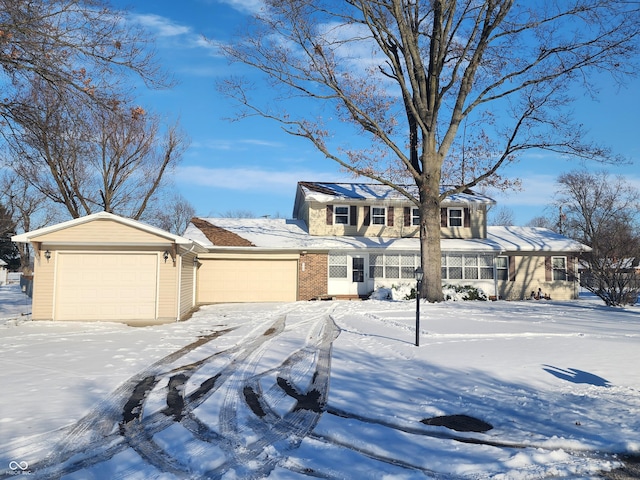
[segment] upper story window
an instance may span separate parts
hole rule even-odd
[[[567,280],[567,261],[566,257],[552,257],[552,262],[553,280],[559,280],[563,281]]]
[[[371,220],[373,225],[386,225],[386,208],[382,207],[371,207]]]
[[[463,227],[463,208],[448,208],[447,214],[448,220],[448,227]]]
[[[334,224],[346,225],[350,225],[350,216],[349,218],[350,210],[350,206],[334,206]]]
[[[413,226],[419,226],[420,224],[420,216],[419,209],[417,208],[412,208],[411,215],[412,213],[412,217],[411,221]]]

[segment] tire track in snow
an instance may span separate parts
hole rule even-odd
[[[276,442],[296,438],[291,447],[297,445],[316,424],[327,400],[331,346],[339,331],[326,313],[296,322],[291,331],[312,326],[306,345],[269,371],[255,375],[259,362],[268,349],[270,341],[283,335],[286,324],[284,314],[261,330],[257,328],[240,344],[185,365],[174,365],[184,356],[199,349],[229,330],[221,330],[204,336],[160,360],[127,381],[90,413],[66,430],[66,435],[44,459],[31,465],[29,472],[33,478],[56,478],[94,466],[131,447],[145,463],[164,473],[169,473],[178,478],[218,478],[230,470],[239,470],[240,477],[247,462]],[[154,435],[178,423],[197,440],[220,447],[229,456],[219,468],[199,473],[192,472],[189,467],[161,448]],[[277,397],[282,399],[296,397],[296,407],[278,417],[270,407],[270,416],[258,417],[247,404],[247,391],[253,391],[255,382],[270,375],[277,379],[269,389],[272,397],[275,390],[281,390]],[[221,407],[219,433],[199,419],[194,410],[224,385],[227,390]],[[264,454],[262,464],[244,473],[249,477],[272,470],[279,459]],[[194,389],[187,393],[187,384],[196,372],[201,372],[215,364],[222,364]],[[247,428],[254,428],[260,438],[250,444],[248,449],[237,446]],[[166,407],[145,412],[149,397],[159,393],[165,397]],[[309,389],[314,400],[310,402],[309,395],[296,385],[304,380],[305,375],[310,376]],[[254,418],[239,421],[236,413],[239,408],[247,409]],[[258,399],[248,403],[258,404],[262,390],[257,388]]]

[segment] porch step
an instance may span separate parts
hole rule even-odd
[[[331,300],[352,301],[360,301],[368,299],[368,296],[362,296],[355,294],[347,294],[343,295],[326,295],[318,296],[312,300],[322,300],[327,301]]]

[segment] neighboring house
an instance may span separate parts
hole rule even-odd
[[[415,205],[391,188],[377,184],[300,182],[297,187],[292,220],[266,219],[194,218],[182,237],[136,221],[103,212],[12,237],[13,242],[31,242],[35,251],[33,320],[113,320],[139,324],[184,320],[197,305],[225,302],[263,302],[366,297],[377,288],[406,283],[414,284],[414,270],[420,264],[419,217]],[[524,299],[539,288],[553,299],[572,299],[578,297],[577,257],[590,248],[544,228],[487,227],[487,208],[496,202],[485,196],[469,191],[446,198],[441,207],[442,283],[477,286],[492,298]]]

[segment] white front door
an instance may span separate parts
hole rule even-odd
[[[351,257],[350,267],[350,280],[351,278],[350,294],[365,295],[371,292],[368,279],[368,263],[366,255],[355,255]]]

